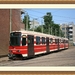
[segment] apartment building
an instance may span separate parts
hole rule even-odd
[[[31,26],[30,24],[30,29],[37,28],[39,26],[39,22],[38,21],[34,19],[34,20],[30,22]]]
[[[66,24],[62,24],[61,26],[60,24],[60,29],[61,29],[63,33],[65,38],[68,38],[68,25]]]
[[[73,22],[66,24],[61,24],[60,27],[63,33],[64,33],[64,37],[69,39],[70,44],[71,43],[75,42],[75,26]]]

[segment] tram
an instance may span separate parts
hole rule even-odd
[[[10,39],[9,54],[8,55],[9,59],[23,58],[26,57],[34,57],[36,55],[45,53],[49,53],[53,51],[62,50],[60,49],[65,49],[69,48],[68,39],[67,38],[63,38],[55,36],[42,33],[40,33],[32,31],[14,31],[10,33]]]

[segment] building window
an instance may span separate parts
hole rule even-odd
[[[74,33],[71,31],[69,31],[69,33]]]
[[[59,39],[59,43],[61,43],[61,39]]]
[[[62,28],[62,30],[65,30],[65,28]]]
[[[58,39],[55,39],[55,43],[57,44],[58,43]]]
[[[69,27],[69,29],[73,29],[73,27]]]
[[[73,38],[73,36],[69,36],[69,38]]]

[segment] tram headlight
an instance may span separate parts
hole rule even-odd
[[[20,52],[20,50],[17,50],[17,52]]]
[[[10,54],[12,51],[13,50],[9,50]]]

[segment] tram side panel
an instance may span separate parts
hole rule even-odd
[[[50,51],[54,51],[58,50],[59,44],[58,39],[52,39],[51,37],[50,42]]]
[[[65,42],[65,47],[66,49],[69,48],[69,44],[67,39]]]
[[[46,53],[46,46],[45,41],[45,37],[35,36],[34,43],[34,49],[35,55],[39,54]]]

